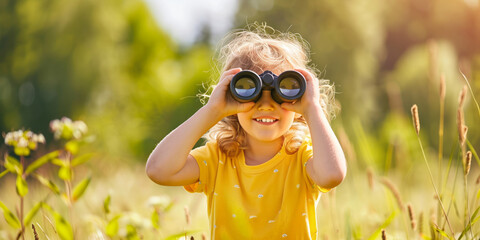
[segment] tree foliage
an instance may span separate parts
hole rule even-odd
[[[199,82],[205,81],[210,62],[210,49],[200,44],[187,51],[180,49],[157,25],[143,1],[136,0],[118,1],[113,0],[101,1],[61,1],[31,0],[19,1],[7,0],[0,3],[0,50],[0,130],[5,132],[11,129],[27,126],[33,130],[46,132],[49,120],[65,116],[86,120],[98,139],[97,144],[107,152],[128,157],[128,153],[144,157],[156,143],[200,104],[195,98]]]

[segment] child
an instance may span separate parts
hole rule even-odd
[[[243,31],[231,34],[220,51],[223,73],[213,90],[207,103],[192,116],[167,136],[158,144],[149,157],[146,166],[147,175],[155,182],[162,185],[183,186],[190,192],[203,192],[207,195],[211,235],[211,239],[317,239],[316,205],[321,194],[335,187],[343,181],[346,173],[346,163],[342,149],[328,122],[333,105],[332,101],[333,89],[326,81],[320,82],[308,67],[309,58],[303,42],[298,35],[280,34],[274,37],[267,34],[265,27],[260,27],[255,32]],[[234,75],[245,69],[261,74],[268,70],[278,75],[287,70],[295,70],[301,73],[306,80],[306,90],[302,98],[296,102],[279,104],[271,98],[271,90],[262,90],[262,96],[255,102],[240,103],[231,97],[229,85]],[[206,145],[192,150],[195,144],[209,129]]]

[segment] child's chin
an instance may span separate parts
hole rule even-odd
[[[277,141],[283,137],[281,136],[265,135],[259,135],[258,134],[257,139],[263,142],[273,142]]]

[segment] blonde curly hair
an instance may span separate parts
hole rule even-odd
[[[233,32],[227,35],[221,43],[217,53],[217,71],[220,69],[219,73],[234,68],[239,68],[246,69],[261,73],[267,70],[274,72],[280,72],[297,68],[305,68],[317,78],[318,72],[314,67],[309,65],[310,61],[308,43],[298,34],[286,33],[282,33],[264,25],[255,24],[248,29]],[[220,150],[230,157],[234,157],[238,155],[240,151],[246,148],[246,132],[242,129],[236,114],[223,119],[214,126],[210,130],[204,137],[207,141],[215,141],[218,143]],[[309,129],[303,116],[299,115],[295,119],[291,127],[284,135],[284,146],[288,154],[292,154],[296,152],[305,140],[310,137]],[[320,79],[321,105],[326,115],[329,120],[335,116],[334,86],[330,84],[328,80]]]

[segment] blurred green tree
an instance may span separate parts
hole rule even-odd
[[[337,99],[341,103],[342,110],[336,122],[342,124],[349,136],[355,140],[354,144],[365,162],[376,161],[381,167],[387,155],[389,146],[406,145],[397,148],[408,148],[411,144],[399,142],[390,137],[396,130],[391,124],[384,123],[395,113],[397,118],[410,119],[409,110],[413,103],[418,103],[425,133],[432,145],[438,144],[439,98],[440,73],[445,73],[447,84],[446,128],[455,129],[456,99],[464,82],[458,69],[464,71],[472,83],[475,93],[480,91],[479,57],[480,53],[480,6],[472,1],[457,1],[439,0],[417,1],[413,0],[388,2],[382,1],[331,1],[308,1],[241,0],[236,22],[236,26],[244,26],[254,22],[264,22],[275,29],[300,33],[309,43],[313,61],[317,68],[323,72],[322,77],[329,79],[336,85]],[[449,131],[445,137],[450,139],[444,153],[449,156],[451,144],[455,144],[456,132]],[[479,120],[472,110],[467,118],[467,125],[473,129],[478,128],[474,122]],[[368,141],[357,134],[363,130],[373,139]],[[478,147],[480,136],[472,135],[470,139]],[[365,151],[365,145],[370,145],[371,151]],[[391,128],[380,127],[385,124]]]
[[[23,127],[39,132],[46,132],[50,120],[64,116],[85,120],[97,138],[97,147],[116,156],[144,158],[158,141],[199,106],[199,101],[195,99],[199,83],[209,77],[208,71],[211,55],[208,46],[199,44],[189,49],[180,49],[157,25],[144,2],[139,0],[115,1],[59,1],[31,0],[19,1],[8,0],[0,2],[0,132]]]

